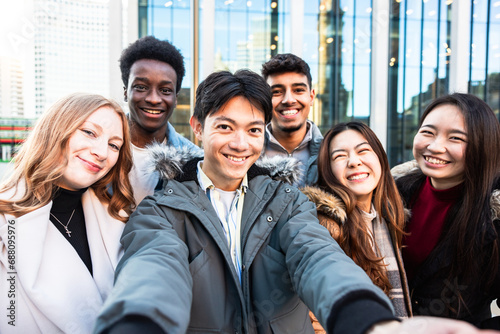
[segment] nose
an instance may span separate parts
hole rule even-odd
[[[283,97],[282,103],[285,104],[292,104],[297,101],[296,100],[293,93],[290,89],[287,89]]]
[[[236,131],[233,136],[233,137],[229,143],[229,147],[234,150],[237,151],[243,151],[249,148],[248,138],[245,132],[243,131]]]
[[[357,154],[353,154],[355,155],[350,155],[349,158],[348,163],[348,167],[353,168],[362,165],[362,164],[361,160]]]
[[[160,95],[156,89],[151,89],[147,95],[146,96],[145,101],[153,105],[156,105],[161,103],[161,99]]]
[[[101,140],[96,140],[91,148],[91,154],[95,156],[97,160],[102,161],[106,159],[107,158],[108,150],[108,145],[107,141]]]
[[[444,144],[444,139],[440,137],[438,137],[434,139],[427,145],[427,149],[431,152],[436,153],[441,153],[446,151],[446,148]]]

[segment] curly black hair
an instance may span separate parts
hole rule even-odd
[[[178,49],[169,42],[160,40],[152,36],[145,36],[136,41],[123,50],[119,61],[122,78],[125,87],[128,87],[128,83],[131,66],[137,61],[143,59],[149,59],[156,60],[167,63],[175,70],[177,77],[176,92],[180,91],[183,78],[185,74],[184,58]]]
[[[262,69],[261,71],[262,75],[266,81],[270,75],[280,74],[288,72],[292,72],[299,73],[306,75],[310,90],[312,87],[312,79],[309,66],[304,60],[297,56],[293,54],[289,53],[283,54],[278,54],[262,65]]]

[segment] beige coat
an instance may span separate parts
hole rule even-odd
[[[107,206],[102,204],[91,188],[81,196],[93,269],[93,277],[73,247],[49,220],[52,202],[41,208],[17,218],[7,214],[0,214],[0,307],[2,314],[0,325],[0,333],[73,333],[91,333],[96,318],[113,285],[114,271],[122,252],[119,240],[125,224],[110,217],[107,211]],[[0,194],[1,198],[11,198],[13,194]],[[6,318],[6,313],[15,315]],[[16,310],[11,312],[13,304]]]

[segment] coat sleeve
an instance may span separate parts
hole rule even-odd
[[[124,255],[116,268],[115,285],[105,304],[96,324],[95,333],[104,333],[116,324],[132,317],[143,317],[152,320],[167,333],[185,333],[189,320],[192,297],[192,278],[189,271],[188,256],[188,251],[186,246],[176,233],[165,214],[156,203],[155,196],[143,200],[126,225],[121,241],[124,247]]]
[[[282,215],[278,224],[280,243],[286,259],[286,263],[295,289],[300,297],[317,317],[322,325],[330,332],[363,333],[375,323],[386,320],[394,320],[392,304],[382,290],[375,286],[365,272],[347,256],[325,228],[318,223],[315,212],[315,207],[302,193],[297,192],[287,208],[288,214]]]

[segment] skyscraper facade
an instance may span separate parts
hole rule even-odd
[[[310,117],[324,132],[338,122],[357,120],[367,123],[377,134],[386,148],[391,165],[412,159],[411,148],[419,117],[431,99],[444,94],[454,92],[469,92],[485,99],[498,116],[500,107],[500,0],[318,0],[312,1],[296,0],[137,0],[139,37],[150,35],[169,40],[178,47],[186,58],[187,72],[180,95],[178,110],[172,117],[173,124],[188,131],[188,120],[193,98],[192,91],[202,79],[214,70],[248,68],[260,72],[261,64],[277,53],[291,52],[300,56],[309,63],[317,96]]]
[[[36,115],[40,115],[44,110],[58,99],[67,94],[78,91],[101,94],[108,97],[110,84],[109,80],[109,0],[34,0],[34,7],[35,33],[34,37],[35,93],[35,107]]]
[[[0,59],[0,118],[5,117],[22,117],[24,113],[23,84],[24,71],[21,62],[17,58],[2,56]]]

